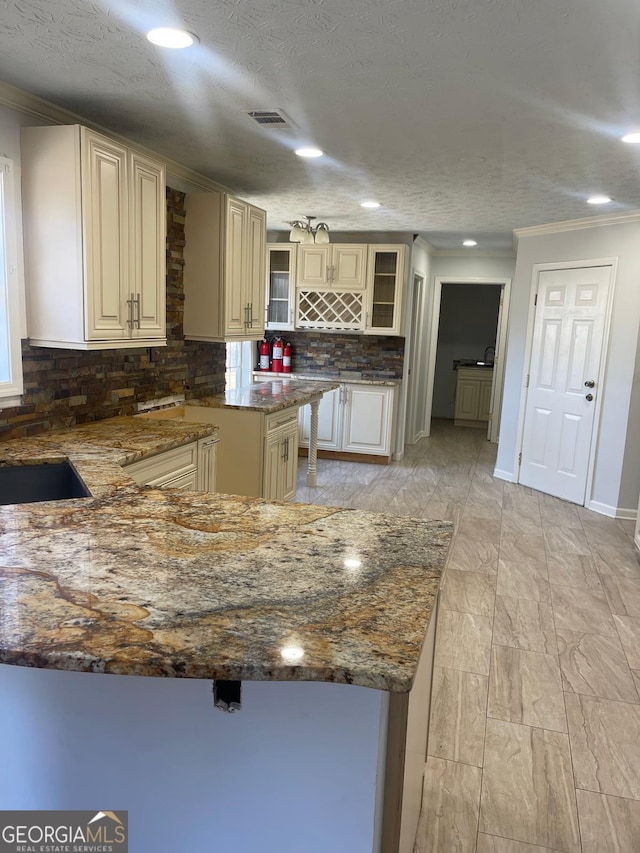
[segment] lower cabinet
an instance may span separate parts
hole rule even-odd
[[[352,453],[391,456],[394,391],[394,386],[346,383],[324,395],[319,406],[318,448],[324,450],[342,451]],[[300,446],[308,447],[310,435],[310,406],[303,406],[300,412]]]
[[[297,416],[291,416],[283,426],[275,427],[268,432],[264,440],[264,454],[263,497],[270,500],[290,500],[295,497],[297,485],[298,431]]]
[[[216,491],[224,493],[263,498],[270,500],[290,500],[296,495],[298,461],[298,406],[291,406],[271,414],[266,414],[258,410],[187,406],[184,415],[186,420],[217,425],[224,448],[218,459],[216,474]]]
[[[130,464],[124,467],[128,475],[139,484],[156,487],[215,492],[217,455],[216,450],[217,436],[210,436]]]
[[[492,369],[472,368],[464,368],[460,367],[457,372],[454,415],[454,424],[461,426],[472,426],[485,427],[490,419],[493,373]]]

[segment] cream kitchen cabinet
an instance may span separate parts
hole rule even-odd
[[[490,417],[491,400],[493,377],[492,369],[459,367],[457,371],[454,414],[454,425],[461,426],[486,427]]]
[[[260,340],[264,334],[266,242],[266,215],[264,211],[229,195],[213,191],[206,193],[187,193],[185,203],[185,258],[184,281],[185,295],[184,332],[185,338],[206,341]]]
[[[345,383],[335,390],[324,394],[319,406],[318,448],[322,450],[390,457],[392,445],[394,386],[353,383]],[[310,429],[310,406],[303,406],[299,416],[300,446],[308,448]]]
[[[286,417],[275,418],[273,426],[267,425],[267,432],[264,442],[263,498],[273,500],[290,500],[295,497],[297,488],[298,432],[297,415],[291,414]]]
[[[224,453],[219,454],[216,477],[216,487],[219,492],[276,500],[287,500],[295,497],[297,482],[298,458],[298,406],[291,406],[270,414],[253,409],[226,407],[199,407],[186,405],[184,414],[185,420],[218,425]]]
[[[299,245],[298,252],[295,324],[297,328],[320,330],[338,330],[380,335],[401,335],[403,287],[405,275],[405,246],[401,244],[386,245],[332,244],[320,246]]]
[[[277,244],[267,244],[266,276],[266,308],[265,329],[270,330],[294,330],[295,283],[297,254],[295,245]]]
[[[194,441],[186,445],[166,451],[130,464],[123,468],[138,484],[156,487],[179,488],[190,490],[196,490],[198,486],[198,442]]]
[[[401,245],[369,245],[368,249],[365,327],[365,334],[390,335],[401,335],[403,287],[405,275],[405,247]]]
[[[328,287],[344,290],[365,290],[366,284],[367,245],[362,244],[329,244],[325,245],[300,245],[298,251],[298,287],[322,288]]]
[[[214,434],[179,447],[168,450],[125,466],[126,471],[138,484],[164,488],[178,488],[214,493],[216,489],[217,446],[219,439],[216,432]]]
[[[165,245],[165,172],[164,165],[86,128],[74,125],[24,128],[22,134],[23,201],[28,334],[32,345],[89,350],[166,345],[165,302],[166,298]]]

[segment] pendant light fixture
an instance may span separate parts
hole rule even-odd
[[[320,222],[314,227],[312,221],[317,217],[305,215],[302,220],[297,220],[289,223],[291,227],[289,241],[304,244],[327,244],[330,242],[329,233],[329,227],[325,222]]]

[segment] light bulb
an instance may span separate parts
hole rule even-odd
[[[308,158],[317,158],[323,156],[324,152],[320,149],[316,147],[308,146],[296,149],[294,153],[299,157]]]
[[[621,137],[621,141],[625,143],[632,144],[636,144],[640,143],[640,132],[631,132]]]
[[[477,241],[476,241],[472,239],[467,239],[463,241],[462,245],[466,247],[472,247],[477,246]]]
[[[149,41],[158,46],[175,49],[186,48],[198,41],[196,36],[184,30],[173,28],[156,28],[149,31],[146,36]]]
[[[604,195],[593,195],[587,199],[587,203],[594,205],[598,205],[605,204],[611,202],[611,198]]]

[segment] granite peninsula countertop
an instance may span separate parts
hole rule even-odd
[[[339,380],[315,381],[298,379],[280,374],[270,374],[270,383],[257,381],[245,386],[216,395],[188,401],[188,405],[196,405],[218,408],[229,408],[259,411],[269,414],[293,406],[299,406],[307,403],[313,398],[339,387]]]
[[[363,372],[356,371],[322,372],[294,372],[285,375],[293,379],[317,382],[321,381],[328,382],[334,382],[339,385],[344,383],[370,385],[399,386],[403,380],[389,377],[363,376]],[[252,375],[255,381],[263,381],[267,379],[283,377],[283,373],[275,373],[268,371],[263,372],[253,370]]]
[[[0,506],[0,659],[1,663],[54,669],[171,677],[344,682],[395,692],[410,690],[453,528],[449,522],[419,520],[323,506],[268,502],[253,498],[137,486],[120,465],[211,434],[212,426],[176,421],[118,418],[33,438],[8,441],[0,446],[0,465],[71,459],[94,496],[64,501]]]

